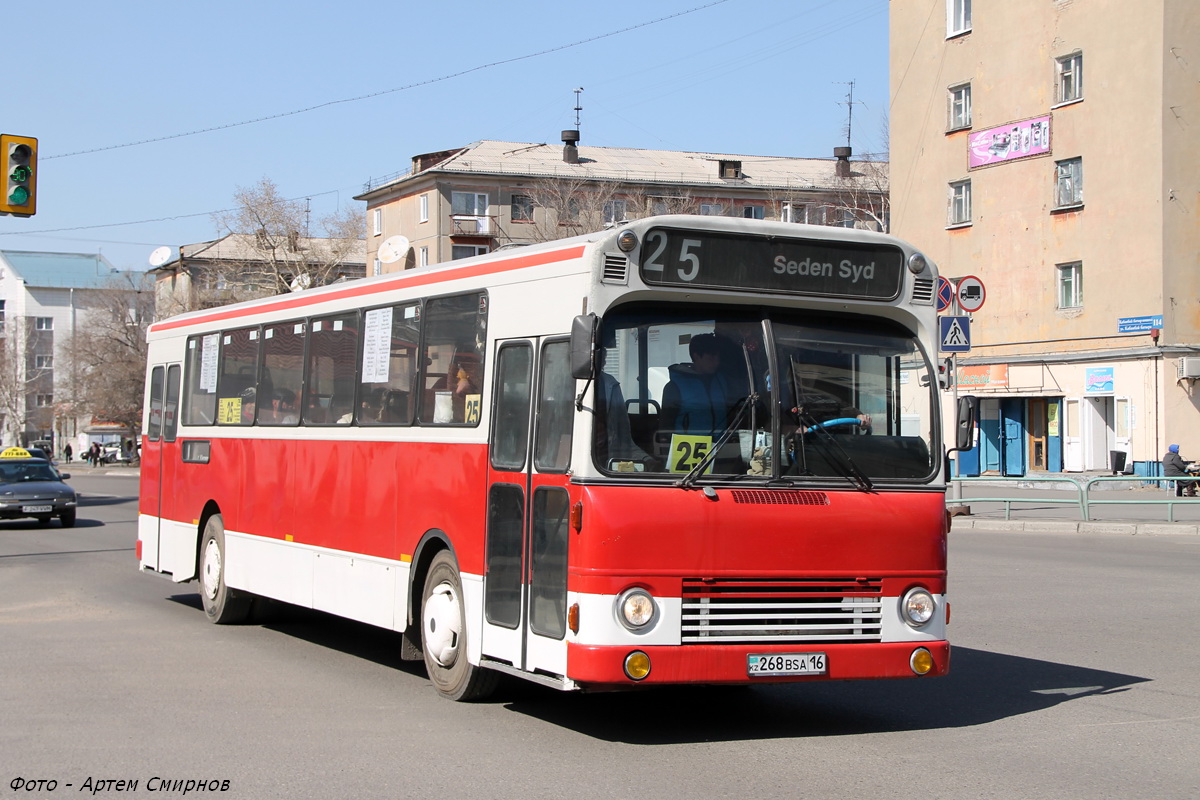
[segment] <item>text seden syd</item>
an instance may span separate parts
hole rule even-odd
[[[778,255],[774,260],[773,272],[780,275],[791,275],[821,278],[837,277],[844,280],[849,279],[850,283],[855,284],[861,280],[870,281],[875,278],[875,260],[865,264],[857,264],[849,259],[843,259],[836,266],[831,262],[823,262],[808,257],[800,261],[790,260],[783,255]]]

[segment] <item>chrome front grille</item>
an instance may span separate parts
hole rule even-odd
[[[876,578],[785,579],[684,579],[682,596],[682,642],[712,644],[881,642],[882,613],[881,602],[882,581]]]

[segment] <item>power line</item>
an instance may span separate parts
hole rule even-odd
[[[253,124],[301,114],[335,105],[354,102],[442,82],[494,67],[518,62],[581,46],[686,15],[725,3],[731,0],[715,0],[706,4],[613,31],[533,53],[492,62],[442,76],[390,89],[353,97],[329,101],[303,108],[247,120],[127,143],[40,157],[43,161],[60,158],[89,154],[165,141]]]

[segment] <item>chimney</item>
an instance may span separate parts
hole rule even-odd
[[[564,141],[563,158],[565,163],[575,164],[579,162],[578,150],[576,146],[580,138],[580,134],[579,130],[563,130],[561,136],[563,143]]]
[[[848,146],[843,147],[834,147],[834,156],[838,159],[835,168],[837,177],[842,178],[848,178],[851,174],[851,165],[849,159],[852,154],[852,148]]]

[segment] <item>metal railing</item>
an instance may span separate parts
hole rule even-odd
[[[957,483],[960,487],[974,483],[995,485],[1000,484],[1057,483],[1069,484],[1075,491],[1067,490],[1072,495],[1064,498],[1000,496],[951,497],[949,492],[946,501],[948,505],[976,503],[1003,503],[1005,519],[1010,521],[1013,505],[1018,503],[1069,506],[1074,506],[1078,509],[1080,521],[1091,521],[1092,506],[1111,505],[1138,505],[1167,506],[1167,522],[1175,522],[1175,507],[1179,505],[1195,505],[1200,502],[1200,498],[1171,496],[1161,499],[1143,496],[1133,499],[1092,499],[1093,485],[1105,483],[1172,483],[1180,479],[1174,477],[1152,476],[1100,476],[1084,479],[1054,476],[1022,477],[994,477],[961,477],[951,478],[951,483]],[[952,494],[962,495],[960,491]]]

